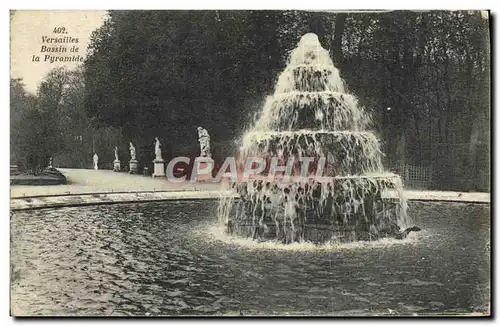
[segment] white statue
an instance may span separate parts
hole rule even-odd
[[[159,137],[155,137],[155,150],[156,160],[162,160],[162,155],[160,146],[161,144],[158,138]]]
[[[116,145],[114,151],[115,157],[115,161],[119,161],[118,152],[118,148]]]
[[[198,132],[198,136],[199,138],[198,140],[200,144],[200,156],[203,157],[211,157],[210,148],[210,137],[207,130],[200,126],[200,127],[197,128]]]
[[[130,149],[131,160],[136,160],[136,150],[132,143],[133,142],[130,142],[130,146],[129,151]]]
[[[50,157],[49,164],[48,168],[49,166],[49,168],[53,168],[53,159],[54,158]]]
[[[93,157],[93,162],[95,171],[96,170],[98,170],[98,156],[96,152]]]

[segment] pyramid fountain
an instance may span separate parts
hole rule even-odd
[[[288,179],[270,178],[263,177],[236,181],[233,185],[239,193],[239,198],[222,198],[219,205],[219,215],[229,234],[261,240],[272,240],[287,243],[306,241],[317,243],[332,242],[348,242],[362,240],[374,240],[383,237],[405,238],[410,231],[418,231],[419,227],[412,227],[406,212],[406,202],[402,195],[402,181],[400,176],[383,171],[379,139],[369,129],[371,121],[370,116],[357,103],[357,99],[346,91],[345,85],[327,51],[321,45],[316,35],[311,33],[303,36],[295,49],[291,53],[287,67],[280,75],[273,96],[269,96],[259,117],[250,130],[244,134],[239,155],[240,163],[251,157],[278,158],[280,162],[289,162],[290,157],[296,160],[290,170],[299,171],[296,162],[309,158],[312,168],[300,168],[300,177]],[[269,163],[263,173],[269,172]]]

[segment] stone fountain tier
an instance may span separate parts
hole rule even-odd
[[[404,202],[399,198],[389,198],[385,195],[388,190],[397,188],[401,181],[398,176],[391,174],[380,174],[379,176],[349,177],[335,178],[330,181],[316,181],[309,183],[299,183],[293,182],[288,184],[274,183],[262,180],[254,180],[237,186],[241,197],[235,203],[229,219],[226,223],[227,233],[262,240],[274,240],[286,243],[305,241],[316,243],[335,242],[348,242],[362,240],[373,240],[383,237],[404,237],[405,235],[400,228]]]
[[[343,82],[340,78],[337,68],[328,65],[314,64],[300,64],[302,65],[293,66],[286,68],[279,77],[275,92],[276,93],[282,93],[298,91],[299,92],[320,92],[325,91],[340,92],[344,92],[344,86]]]
[[[359,175],[383,171],[381,159],[380,143],[376,136],[371,132],[331,131],[297,131],[295,132],[281,132],[249,133],[244,140],[246,151],[241,154],[245,157],[254,156],[267,157],[282,157],[287,158],[292,156],[296,158],[295,162],[300,170],[299,157],[324,157],[326,161],[326,175],[336,176]],[[284,165],[286,161],[279,164]]]
[[[262,125],[257,125],[264,130],[285,131],[305,129],[314,130],[320,129],[338,131],[347,130],[356,131],[368,129],[371,122],[370,118],[363,108],[359,107],[357,101],[356,97],[345,93],[326,91],[328,92],[292,92],[276,94],[268,98],[264,108],[263,114],[264,118],[260,121]]]

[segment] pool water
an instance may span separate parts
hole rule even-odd
[[[204,315],[431,315],[487,312],[490,295],[490,207],[483,204],[413,202],[409,204],[410,213],[422,231],[412,234],[405,240],[382,239],[373,243],[329,244],[318,247],[308,243],[289,245],[256,242],[227,236],[217,224],[217,201],[178,201],[74,207],[16,212],[11,218],[11,311],[13,315],[56,315],[60,316],[103,315],[111,316]]]

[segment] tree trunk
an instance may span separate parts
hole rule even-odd
[[[345,25],[345,23],[347,15],[346,13],[339,13],[338,15],[337,13],[335,20],[335,24],[333,44],[333,54],[334,60],[337,65],[341,65],[343,60],[342,45],[342,41]]]
[[[418,117],[416,113],[414,112],[413,111],[413,116],[415,127],[416,137],[418,144],[419,151],[418,154],[418,164],[416,165],[421,165],[422,161],[422,144],[420,130],[420,126]]]
[[[469,190],[474,190],[476,182],[475,181],[477,177],[476,158],[476,152],[479,136],[479,120],[480,119],[476,118],[473,124],[472,131],[470,137],[469,148],[469,152],[468,185]]]
[[[404,130],[399,139],[396,152],[397,152],[397,168],[404,168],[406,164],[406,140],[405,133]]]

